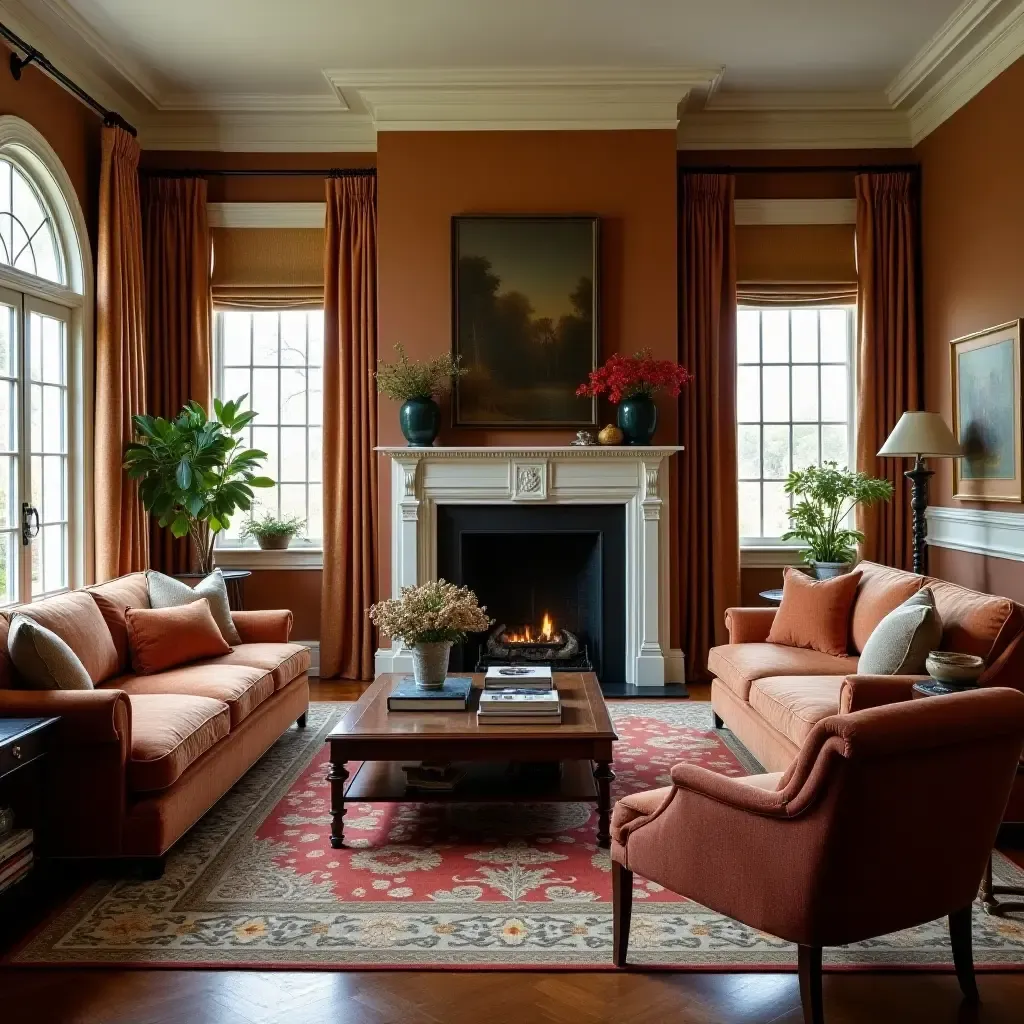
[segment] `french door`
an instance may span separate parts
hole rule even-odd
[[[0,604],[23,603],[68,589],[72,559],[69,523],[69,409],[68,342],[70,309],[0,287]]]

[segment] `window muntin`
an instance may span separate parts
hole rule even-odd
[[[255,448],[268,452],[263,471],[278,482],[275,487],[259,490],[254,512],[259,515],[269,511],[279,516],[297,516],[307,521],[306,531],[292,545],[319,548],[322,542],[322,404],[323,310],[252,311],[219,309],[215,314],[216,396],[226,401],[248,394],[245,406],[259,413],[252,426],[244,432],[245,440]],[[236,516],[219,541],[221,547],[238,546],[244,513]]]
[[[41,195],[23,171],[7,157],[0,156],[0,263],[36,277],[59,284],[66,284],[64,262],[53,220]]]
[[[783,488],[789,470],[832,460],[843,466],[853,464],[853,345],[855,312],[853,307],[741,307],[737,318],[737,443],[740,537],[743,545],[777,544],[790,525],[786,513],[793,503]]]

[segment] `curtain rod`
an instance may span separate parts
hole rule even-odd
[[[859,165],[773,165],[751,166],[715,165],[700,166],[696,165],[679,166],[678,171],[683,174],[730,174],[809,173],[842,173],[847,174],[901,172],[915,174],[920,174],[920,164],[863,164]]]
[[[344,169],[340,168],[320,169],[206,169],[140,168],[140,175],[150,177],[182,178],[187,177],[312,177],[326,178],[363,177],[376,176],[376,168],[360,168]]]
[[[9,68],[13,78],[19,82],[24,68],[33,64],[91,109],[103,118],[104,124],[121,128],[137,138],[137,130],[116,112],[109,110],[51,63],[45,56],[18,36],[5,25],[0,22],[0,35],[14,47],[24,52],[25,56],[21,57],[12,49],[9,60]]]

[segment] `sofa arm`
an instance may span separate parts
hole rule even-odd
[[[912,699],[912,688],[915,683],[929,679],[928,675],[852,675],[845,678],[841,688],[839,713],[844,714]]]
[[[691,792],[742,811],[782,818],[788,817],[787,802],[782,790],[765,790],[683,761],[671,768],[671,778],[676,788]]]
[[[293,620],[293,616],[291,610],[276,610],[232,611],[232,618],[243,643],[283,643],[289,641]]]
[[[731,643],[758,643],[766,641],[778,609],[766,607],[742,607],[740,608],[728,608],[725,613],[725,621]]]
[[[60,717],[57,734],[65,744],[80,746],[110,743],[120,743],[126,753],[130,744],[131,728],[131,706],[126,694],[118,689],[71,690],[47,690],[43,691],[2,689],[0,693],[0,717]]]

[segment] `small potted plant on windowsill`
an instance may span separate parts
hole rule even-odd
[[[835,461],[790,472],[785,485],[785,491],[801,499],[788,512],[792,528],[782,536],[782,541],[797,540],[806,545],[803,556],[818,580],[832,578],[851,570],[856,555],[855,546],[864,540],[864,534],[845,525],[849,515],[856,507],[892,499],[893,487],[890,481],[840,467]]]
[[[453,357],[447,353],[427,361],[411,361],[400,343],[394,346],[399,358],[395,363],[378,362],[375,376],[378,392],[403,403],[399,412],[399,421],[402,432],[410,447],[432,447],[440,428],[441,414],[436,398],[452,389],[452,381],[468,372],[460,366],[461,356]]]
[[[253,514],[244,522],[240,535],[240,540],[255,539],[261,550],[284,550],[288,548],[291,540],[305,529],[306,521],[296,516],[278,517],[272,512],[268,511],[257,517]]]

